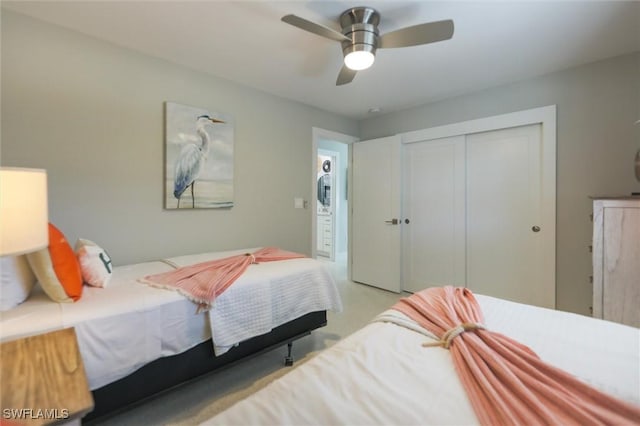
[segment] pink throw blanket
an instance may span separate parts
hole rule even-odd
[[[164,273],[146,276],[138,281],[155,287],[171,289],[178,291],[186,297],[199,305],[199,309],[209,309],[217,296],[222,293],[241,276],[251,263],[277,261],[305,257],[304,255],[279,249],[274,247],[267,247],[257,250],[256,252],[233,256],[217,260],[209,261],[183,267]]]
[[[544,362],[529,348],[504,335],[487,330],[482,326],[484,319],[478,303],[469,289],[449,287],[429,288],[399,301],[393,308],[403,313],[440,338],[440,342],[428,346],[441,346],[450,350],[457,373],[465,389],[480,423],[484,425],[565,425],[640,424],[640,407],[607,395],[583,383],[573,376]],[[615,342],[602,342],[602,344],[615,344]]]

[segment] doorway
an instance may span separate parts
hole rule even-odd
[[[319,148],[317,156],[317,190],[316,194],[317,230],[317,240],[316,245],[317,255],[334,261],[336,253],[346,252],[346,245],[342,243],[342,238],[338,238],[336,231],[339,226],[338,222],[343,216],[343,204],[336,204],[342,201],[341,198],[339,181],[343,178],[342,168],[340,162],[342,155],[337,151]],[[322,142],[320,146],[326,146]]]
[[[313,128],[313,187],[310,207],[312,211],[312,257],[333,262],[339,262],[347,266],[349,247],[349,207],[348,181],[350,158],[350,144],[358,139],[354,137],[322,129]]]

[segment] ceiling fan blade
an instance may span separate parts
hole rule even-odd
[[[337,78],[336,85],[337,86],[343,85],[352,82],[356,75],[357,71],[353,70],[349,68],[345,65],[343,65],[341,69]]]
[[[350,41],[350,38],[335,30],[310,21],[292,14],[290,14],[281,18],[282,21],[289,24],[304,30],[329,39],[337,41]]]
[[[452,20],[444,20],[421,24],[401,29],[382,35],[379,40],[379,48],[391,48],[406,47],[430,43],[445,40],[452,38],[454,30],[454,24]]]

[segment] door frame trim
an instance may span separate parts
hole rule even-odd
[[[399,134],[403,144],[413,143],[449,137],[535,124],[541,124],[542,148],[542,189],[544,202],[541,214],[544,227],[549,230],[553,237],[543,244],[543,261],[545,273],[545,281],[554,283],[553,306],[557,308],[556,255],[556,181],[557,159],[556,149],[557,143],[557,109],[556,104],[542,107],[466,121],[414,131]]]
[[[556,105],[549,106],[482,118],[433,127],[399,134],[403,143],[411,143],[454,136],[497,130],[512,127],[518,127],[533,124],[543,124],[543,137],[545,141],[552,141],[555,148],[556,130]]]

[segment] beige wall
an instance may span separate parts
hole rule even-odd
[[[17,14],[2,10],[2,98],[1,164],[7,166],[41,167],[48,170],[50,220],[64,231],[72,245],[78,237],[91,239],[104,246],[117,264],[205,251],[268,245],[309,253],[311,246],[311,210],[294,209],[294,196],[313,200],[310,190],[312,126],[355,135],[358,130],[356,121],[290,101],[127,50]],[[163,207],[164,122],[163,104],[167,100],[230,114],[235,118],[235,206],[229,210],[166,211]]]
[[[575,68],[533,79],[442,101],[399,112],[365,120],[360,123],[360,135],[363,140],[478,118],[549,105],[557,105],[557,305],[559,309],[588,314],[592,301],[592,286],[588,280],[592,272],[589,250],[592,228],[589,219],[592,204],[588,196],[626,194],[640,190],[640,184],[635,180],[633,172],[633,159],[640,146],[640,126],[634,126],[634,122],[640,118],[640,52]]]

